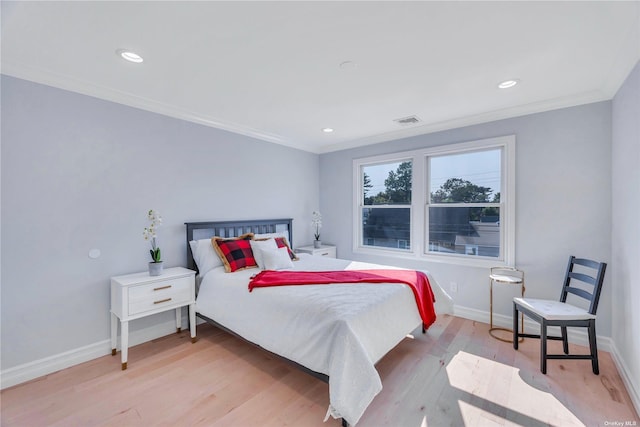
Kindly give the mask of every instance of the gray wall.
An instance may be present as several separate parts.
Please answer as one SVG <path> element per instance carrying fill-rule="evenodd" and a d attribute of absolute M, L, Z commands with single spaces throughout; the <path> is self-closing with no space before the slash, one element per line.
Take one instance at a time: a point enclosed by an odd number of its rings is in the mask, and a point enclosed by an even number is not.
<path fill-rule="evenodd" d="M 352 160 L 356 158 L 512 134 L 516 136 L 516 265 L 525 271 L 527 296 L 558 298 L 569 255 L 573 254 L 609 262 L 611 250 L 611 102 L 602 102 L 498 121 L 320 155 L 320 204 L 323 215 L 323 240 L 337 244 L 340 257 L 429 270 L 447 292 L 450 282 L 458 282 L 459 292 L 451 294 L 457 307 L 488 321 L 489 301 L 488 269 L 425 261 L 356 254 L 352 252 L 353 216 Z M 611 281 L 609 275 L 605 280 L 598 321 L 599 335 L 611 336 Z M 494 292 L 494 312 L 510 317 L 512 308 L 510 299 L 516 294 L 504 289 Z"/>
<path fill-rule="evenodd" d="M 612 107 L 613 144 L 612 151 L 612 211 L 612 256 L 611 275 L 614 288 L 612 301 L 613 323 L 612 337 L 633 384 L 636 405 L 640 405 L 640 310 L 638 309 L 640 301 L 640 277 L 637 270 L 640 265 L 640 175 L 640 63 L 638 63 L 613 100 Z"/>
<path fill-rule="evenodd" d="M 109 339 L 109 276 L 145 270 L 149 259 L 149 244 L 142 239 L 147 209 L 157 209 L 165 218 L 158 234 L 166 266 L 186 265 L 185 221 L 294 217 L 294 245 L 311 244 L 312 237 L 308 225 L 312 211 L 319 208 L 319 161 L 317 155 L 41 85 L 2 75 L 1 265 L 1 296 L 2 370 Z M 174 318 L 170 312 L 131 323 L 132 332 Z M 101 258 L 91 260 L 87 253 L 94 248 L 101 249 Z"/>

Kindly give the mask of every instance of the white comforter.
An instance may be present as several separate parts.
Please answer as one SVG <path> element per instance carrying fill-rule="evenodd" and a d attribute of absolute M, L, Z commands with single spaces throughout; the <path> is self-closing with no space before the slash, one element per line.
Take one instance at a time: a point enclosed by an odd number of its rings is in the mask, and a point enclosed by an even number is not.
<path fill-rule="evenodd" d="M 258 288 L 248 293 L 248 281 L 258 272 L 255 268 L 226 274 L 221 266 L 210 271 L 202 280 L 196 302 L 197 311 L 263 348 L 303 365 L 312 370 L 329 376 L 330 404 L 329 410 L 332 416 L 344 419 L 351 424 L 356 424 L 369 404 L 382 388 L 381 381 L 374 364 L 422 323 L 410 288 L 402 284 L 345 284 L 290 286 Z M 319 257 L 302 254 L 299 261 L 294 262 L 295 270 L 307 271 L 391 268 L 386 266 Z M 436 310 L 438 314 L 451 313 L 451 299 L 437 284 L 433 277 L 427 274 L 436 298 Z"/>

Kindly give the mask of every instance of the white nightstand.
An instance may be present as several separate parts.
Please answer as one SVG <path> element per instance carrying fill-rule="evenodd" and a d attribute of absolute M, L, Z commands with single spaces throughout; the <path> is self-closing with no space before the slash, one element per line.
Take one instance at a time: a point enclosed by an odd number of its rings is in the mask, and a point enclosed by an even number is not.
<path fill-rule="evenodd" d="M 112 355 L 116 354 L 118 323 L 119 318 L 121 326 L 121 354 L 122 370 L 127 369 L 128 343 L 128 322 L 143 317 L 173 309 L 176 311 L 176 324 L 177 332 L 181 332 L 181 309 L 184 305 L 189 307 L 190 330 L 192 342 L 195 342 L 196 331 L 195 312 L 195 271 L 180 267 L 165 269 L 161 276 L 150 276 L 147 272 L 111 277 L 111 339 Z"/>
<path fill-rule="evenodd" d="M 297 248 L 295 252 L 302 253 L 307 253 L 316 256 L 323 256 L 331 258 L 337 258 L 337 251 L 336 246 L 332 245 L 323 245 L 319 248 L 315 248 L 311 245 L 312 246 L 306 246 Z"/>

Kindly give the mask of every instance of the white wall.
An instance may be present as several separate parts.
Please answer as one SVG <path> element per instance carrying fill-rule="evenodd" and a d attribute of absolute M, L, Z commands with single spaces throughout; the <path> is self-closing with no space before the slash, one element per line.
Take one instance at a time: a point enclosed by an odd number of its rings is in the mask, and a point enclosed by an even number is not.
<path fill-rule="evenodd" d="M 640 73 L 640 63 L 638 63 L 613 100 L 612 105 L 612 224 L 612 263 L 610 272 L 613 286 L 612 309 L 612 336 L 620 358 L 619 363 L 623 364 L 627 375 L 627 387 L 635 401 L 636 408 L 640 411 L 640 278 L 638 270 L 640 263 Z"/>
<path fill-rule="evenodd" d="M 527 296 L 558 298 L 568 259 L 571 254 L 609 262 L 611 250 L 610 226 L 611 222 L 611 102 L 591 104 L 477 125 L 320 155 L 320 204 L 323 215 L 323 241 L 336 243 L 340 257 L 429 270 L 447 291 L 451 282 L 457 282 L 460 290 L 452 295 L 459 310 L 488 321 L 489 301 L 488 269 L 424 261 L 358 254 L 352 251 L 353 219 L 352 160 L 356 158 L 506 135 L 516 135 L 516 265 L 525 271 Z M 606 276 L 598 316 L 598 335 L 611 336 L 611 276 Z M 510 300 L 516 293 L 503 288 L 494 292 L 494 312 L 510 320 L 512 307 Z"/>
<path fill-rule="evenodd" d="M 317 155 L 41 85 L 2 75 L 2 130 L 1 295 L 2 371 L 107 340 L 109 336 L 109 276 L 145 270 L 149 259 L 149 244 L 142 239 L 147 209 L 157 209 L 165 219 L 158 234 L 166 266 L 186 265 L 185 221 L 294 217 L 294 245 L 310 244 L 312 237 L 308 225 L 312 211 L 319 207 L 318 160 Z M 166 313 L 133 322 L 131 332 L 173 319 L 173 314 Z M 102 256 L 91 260 L 87 253 L 93 248 L 101 249 Z"/>

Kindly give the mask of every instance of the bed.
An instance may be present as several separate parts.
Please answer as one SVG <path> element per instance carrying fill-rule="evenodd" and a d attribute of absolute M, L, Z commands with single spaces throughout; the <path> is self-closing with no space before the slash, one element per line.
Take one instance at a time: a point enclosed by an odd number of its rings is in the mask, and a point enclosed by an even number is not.
<path fill-rule="evenodd" d="M 406 286 L 393 283 L 371 284 L 347 284 L 288 286 L 248 290 L 249 281 L 261 270 L 254 268 L 243 269 L 230 273 L 215 261 L 203 256 L 203 247 L 211 257 L 207 242 L 213 235 L 231 239 L 251 232 L 263 239 L 276 236 L 283 236 L 293 243 L 292 219 L 187 223 L 188 267 L 199 271 L 196 310 L 197 316 L 282 358 L 308 373 L 329 383 L 329 405 L 327 417 L 342 418 L 343 423 L 356 424 L 370 403 L 383 387 L 375 366 L 377 362 L 410 333 L 419 328 L 422 323 L 412 291 Z M 303 254 L 297 254 L 298 260 L 292 262 L 293 270 L 309 271 L 387 269 L 391 267 Z M 432 277 L 426 273 L 436 298 L 438 313 L 451 312 L 450 298 L 440 288 Z"/>

